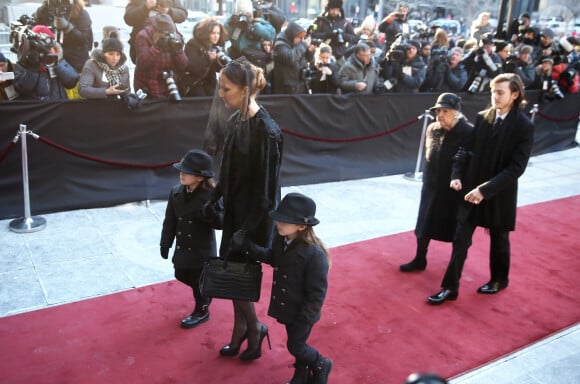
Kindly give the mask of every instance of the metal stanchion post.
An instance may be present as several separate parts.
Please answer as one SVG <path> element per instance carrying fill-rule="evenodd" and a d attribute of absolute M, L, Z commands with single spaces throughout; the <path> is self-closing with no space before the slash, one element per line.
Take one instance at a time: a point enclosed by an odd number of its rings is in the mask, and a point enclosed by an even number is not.
<path fill-rule="evenodd" d="M 536 115 L 539 110 L 539 106 L 538 104 L 534 104 L 531 111 L 531 119 L 533 123 L 535 119 L 535 117 Z"/>
<path fill-rule="evenodd" d="M 428 124 L 429 120 L 433 119 L 430 113 L 430 110 L 425 110 L 423 117 L 423 124 L 418 153 L 417 158 L 415 170 L 414 172 L 409 172 L 404 174 L 404 178 L 414 181 L 422 181 L 422 172 L 420 172 L 421 161 L 422 159 L 425 142 L 426 131 Z"/>
<path fill-rule="evenodd" d="M 26 125 L 22 124 L 20 126 L 20 136 L 22 152 L 22 164 L 23 182 L 24 204 L 24 217 L 12 220 L 9 224 L 9 229 L 14 232 L 21 233 L 27 233 L 41 230 L 46 227 L 46 221 L 44 218 L 36 216 L 31 218 L 29 190 L 28 167 L 27 146 L 26 135 L 29 133 Z"/>

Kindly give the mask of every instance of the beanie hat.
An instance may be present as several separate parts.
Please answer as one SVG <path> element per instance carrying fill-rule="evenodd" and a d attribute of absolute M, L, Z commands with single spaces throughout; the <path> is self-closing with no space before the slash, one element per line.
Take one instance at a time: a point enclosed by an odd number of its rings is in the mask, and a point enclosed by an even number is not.
<path fill-rule="evenodd" d="M 417 49 L 417 51 L 420 51 L 421 47 L 421 43 L 417 40 L 411 40 L 410 39 L 409 44 L 415 46 Z"/>
<path fill-rule="evenodd" d="M 49 36 L 50 38 L 55 39 L 55 35 L 53 31 L 48 27 L 44 25 L 37 25 L 32 28 L 32 32 L 34 32 L 38 34 L 44 34 Z"/>
<path fill-rule="evenodd" d="M 498 40 L 494 42 L 495 46 L 495 51 L 498 52 L 502 51 L 504 49 L 509 45 L 506 41 L 502 40 Z"/>
<path fill-rule="evenodd" d="M 541 59 L 541 63 L 548 62 L 550 62 L 552 64 L 554 63 L 554 59 L 550 56 L 546 56 Z"/>
<path fill-rule="evenodd" d="M 554 38 L 554 34 L 553 30 L 549 28 L 546 28 L 541 31 L 540 36 L 542 36 L 553 39 Z"/>
<path fill-rule="evenodd" d="M 237 0 L 235 8 L 235 14 L 238 15 L 242 14 L 253 13 L 253 4 L 251 0 Z"/>
<path fill-rule="evenodd" d="M 175 24 L 171 17 L 167 14 L 159 13 L 154 16 L 150 17 L 151 22 L 153 26 L 156 30 L 160 32 L 171 33 L 176 33 L 176 29 Z"/>
<path fill-rule="evenodd" d="M 108 38 L 102 41 L 102 49 L 103 53 L 113 51 L 119 52 L 123 52 L 123 46 L 121 41 L 116 38 Z"/>
<path fill-rule="evenodd" d="M 519 52 L 520 54 L 525 53 L 531 54 L 533 50 L 533 47 L 529 45 L 522 45 L 524 46 L 520 47 Z"/>

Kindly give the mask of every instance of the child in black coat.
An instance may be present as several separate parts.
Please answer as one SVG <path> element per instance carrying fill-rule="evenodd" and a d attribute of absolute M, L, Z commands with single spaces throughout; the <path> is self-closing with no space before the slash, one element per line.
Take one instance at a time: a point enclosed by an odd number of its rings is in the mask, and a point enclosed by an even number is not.
<path fill-rule="evenodd" d="M 176 279 L 192 288 L 195 301 L 195 309 L 191 314 L 181 321 L 181 328 L 193 328 L 209 320 L 209 313 L 208 309 L 211 299 L 202 296 L 199 289 L 199 281 L 204 260 L 217 256 L 215 233 L 214 229 L 221 229 L 223 224 L 223 208 L 220 202 L 210 205 L 206 204 L 209 200 L 214 187 L 213 176 L 213 162 L 211 157 L 202 150 L 189 150 L 179 163 L 173 165 L 180 173 L 180 183 L 173 187 L 169 196 L 161 235 L 160 250 L 162 258 L 166 259 L 175 238 L 176 244 L 172 261 L 174 265 Z"/>
<path fill-rule="evenodd" d="M 262 248 L 254 244 L 248 245 L 250 253 L 253 257 L 274 267 L 272 288 L 268 314 L 286 327 L 288 351 L 295 357 L 295 372 L 289 384 L 326 384 L 332 367 L 332 360 L 323 356 L 314 348 L 306 343 L 314 325 L 320 318 L 322 306 L 327 292 L 329 263 L 328 253 L 321 241 L 315 234 L 312 227 L 320 222 L 315 218 L 316 204 L 311 198 L 298 193 L 289 193 L 284 198 L 276 210 L 270 212 L 270 216 L 274 219 L 278 233 L 275 237 L 271 249 Z"/>

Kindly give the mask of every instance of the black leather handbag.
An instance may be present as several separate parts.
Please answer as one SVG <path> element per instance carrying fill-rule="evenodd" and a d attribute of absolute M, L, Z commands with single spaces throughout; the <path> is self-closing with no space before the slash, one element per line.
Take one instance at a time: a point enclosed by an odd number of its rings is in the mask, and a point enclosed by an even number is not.
<path fill-rule="evenodd" d="M 260 263 L 247 259 L 246 262 L 230 261 L 225 258 L 212 258 L 205 262 L 203 267 L 199 285 L 200 291 L 203 297 L 251 301 L 254 302 L 259 300 L 261 291 L 262 273 L 262 268 Z"/>

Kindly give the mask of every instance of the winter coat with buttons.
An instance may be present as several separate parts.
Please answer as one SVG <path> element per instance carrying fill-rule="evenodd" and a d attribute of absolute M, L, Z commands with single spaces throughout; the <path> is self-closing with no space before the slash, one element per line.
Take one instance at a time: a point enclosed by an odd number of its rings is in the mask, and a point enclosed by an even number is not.
<path fill-rule="evenodd" d="M 274 270 L 268 315 L 274 318 L 279 322 L 285 324 L 291 324 L 297 321 L 313 324 L 320 320 L 322 306 L 325 299 L 328 285 L 328 275 L 329 265 L 326 255 L 322 249 L 315 245 L 309 244 L 298 238 L 291 242 L 285 252 L 283 236 L 276 235 L 271 250 L 251 244 L 250 255 L 257 260 L 271 265 Z"/>
<path fill-rule="evenodd" d="M 175 238 L 176 242 L 173 258 L 175 268 L 193 269 L 202 267 L 203 263 L 206 259 L 217 255 L 216 241 L 214 228 L 221 229 L 223 222 L 223 209 L 220 203 L 215 204 L 213 208 L 209 207 L 205 216 L 203 212 L 203 204 L 209 200 L 211 191 L 200 187 L 191 192 L 191 197 L 187 197 L 186 187 L 182 185 L 176 185 L 171 190 L 166 209 L 165 218 L 163 223 L 160 246 L 166 248 L 170 248 Z"/>

